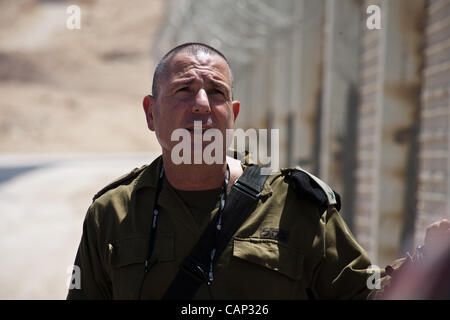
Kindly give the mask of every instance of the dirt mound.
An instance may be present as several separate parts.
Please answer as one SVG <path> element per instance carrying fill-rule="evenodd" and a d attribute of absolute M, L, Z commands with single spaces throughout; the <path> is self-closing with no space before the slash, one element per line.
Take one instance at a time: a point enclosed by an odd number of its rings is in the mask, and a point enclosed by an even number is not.
<path fill-rule="evenodd" d="M 69 14 L 65 11 L 71 3 L 60 1 L 44 1 L 16 0 L 18 1 L 0 1 L 0 152 L 135 152 L 160 150 L 154 135 L 148 131 L 141 105 L 143 96 L 150 91 L 154 62 L 149 55 L 153 37 L 161 22 L 163 1 L 159 0 L 148 1 L 140 0 L 129 2 L 117 0 L 99 1 L 82 1 L 74 2 L 81 8 L 81 29 L 70 30 L 65 26 Z"/>

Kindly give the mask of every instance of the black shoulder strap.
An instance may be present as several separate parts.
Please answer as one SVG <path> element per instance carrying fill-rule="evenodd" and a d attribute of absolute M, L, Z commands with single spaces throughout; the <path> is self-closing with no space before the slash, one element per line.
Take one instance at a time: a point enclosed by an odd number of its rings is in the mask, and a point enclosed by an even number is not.
<path fill-rule="evenodd" d="M 324 182 L 315 176 L 308 172 L 300 168 L 296 168 L 288 171 L 290 177 L 292 182 L 292 186 L 297 195 L 301 198 L 305 198 L 318 205 L 323 210 L 332 205 L 340 212 L 341 206 L 341 200 L 340 195 Z"/>
<path fill-rule="evenodd" d="M 227 199 L 222 216 L 222 228 L 218 231 L 216 228 L 217 222 L 215 218 L 211 221 L 190 253 L 183 261 L 177 274 L 162 299 L 165 300 L 189 300 L 193 298 L 201 285 L 207 281 L 208 277 L 208 270 L 211 259 L 211 251 L 216 248 L 213 263 L 214 264 L 229 242 L 232 236 L 248 217 L 260 198 L 260 195 L 268 176 L 259 174 L 261 168 L 257 165 L 250 165 L 233 185 Z M 214 241 L 217 231 L 219 233 L 217 242 Z"/>

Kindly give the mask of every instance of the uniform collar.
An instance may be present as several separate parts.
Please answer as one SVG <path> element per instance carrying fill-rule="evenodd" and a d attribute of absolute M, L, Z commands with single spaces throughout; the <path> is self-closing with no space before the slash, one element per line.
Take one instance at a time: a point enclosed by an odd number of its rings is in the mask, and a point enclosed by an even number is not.
<path fill-rule="evenodd" d="M 138 190 L 145 187 L 151 187 L 156 188 L 156 186 L 163 162 L 162 159 L 162 155 L 158 157 L 146 168 L 141 173 L 137 178 L 135 184 L 135 190 Z"/>
<path fill-rule="evenodd" d="M 161 169 L 163 162 L 161 154 L 146 168 L 143 171 L 137 178 L 135 184 L 135 191 L 145 187 L 149 187 L 156 188 L 156 186 Z M 272 193 L 272 189 L 267 180 L 261 192 L 262 197 L 266 196 L 270 196 Z M 243 170 L 247 168 L 249 163 L 240 163 Z"/>

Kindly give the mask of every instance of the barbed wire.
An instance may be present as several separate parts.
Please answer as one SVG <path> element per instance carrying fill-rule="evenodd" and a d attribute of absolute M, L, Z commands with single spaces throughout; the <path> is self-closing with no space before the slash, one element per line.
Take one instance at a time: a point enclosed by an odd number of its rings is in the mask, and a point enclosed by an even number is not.
<path fill-rule="evenodd" d="M 168 22 L 158 35 L 158 41 L 160 53 L 164 52 L 176 43 L 191 41 L 201 41 L 206 42 L 218 48 L 228 48 L 230 60 L 244 64 L 250 61 L 255 52 L 261 51 L 268 47 L 272 36 L 284 30 L 288 30 L 300 22 L 298 16 L 295 15 L 295 10 L 289 10 L 289 7 L 295 7 L 294 0 L 289 1 L 286 9 L 275 8 L 266 1 L 258 0 L 170 0 L 168 6 Z M 235 48 L 240 50 L 231 50 Z"/>

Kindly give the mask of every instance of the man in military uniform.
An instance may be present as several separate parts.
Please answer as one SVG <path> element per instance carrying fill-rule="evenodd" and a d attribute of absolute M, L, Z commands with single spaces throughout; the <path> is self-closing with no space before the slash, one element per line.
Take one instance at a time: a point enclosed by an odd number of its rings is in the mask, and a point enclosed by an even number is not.
<path fill-rule="evenodd" d="M 195 299 L 364 299 L 371 293 L 366 284 L 369 274 L 366 270 L 371 264 L 367 254 L 357 243 L 338 212 L 340 208 L 339 197 L 323 182 L 306 172 L 298 169 L 281 169 L 262 180 L 259 190 L 252 195 L 254 201 L 248 214 L 236 227 L 218 255 L 215 250 L 222 233 L 230 232 L 227 205 L 235 200 L 228 199 L 234 187 L 253 166 L 224 155 L 223 163 L 204 164 L 174 163 L 171 157 L 175 142 L 170 138 L 174 129 L 183 128 L 194 134 L 194 121 L 201 121 L 203 131 L 215 127 L 225 136 L 227 129 L 233 129 L 241 104 L 232 98 L 232 75 L 226 58 L 215 49 L 205 45 L 189 43 L 174 48 L 161 60 L 155 71 L 152 94 L 144 98 L 143 104 L 149 129 L 155 132 L 162 149 L 162 155 L 151 164 L 135 170 L 97 193 L 84 221 L 82 237 L 74 264 L 80 268 L 81 287 L 69 290 L 68 299 L 154 299 L 184 297 L 183 288 L 188 287 Z M 186 259 L 198 244 L 212 247 L 210 262 L 186 267 Z M 213 220 L 217 238 L 204 239 L 200 236 L 211 226 Z M 192 289 L 187 278 L 200 274 L 197 284 L 198 288 Z M 179 276 L 185 281 L 182 287 L 175 285 Z M 252 193 L 251 187 L 244 192 Z"/>

